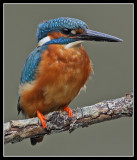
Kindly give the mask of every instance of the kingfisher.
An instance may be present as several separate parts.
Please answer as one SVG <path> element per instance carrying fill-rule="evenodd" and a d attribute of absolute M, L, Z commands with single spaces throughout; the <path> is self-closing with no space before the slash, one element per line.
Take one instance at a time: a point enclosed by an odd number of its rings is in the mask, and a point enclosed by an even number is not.
<path fill-rule="evenodd" d="M 24 113 L 27 118 L 37 117 L 40 119 L 43 129 L 47 127 L 45 114 L 55 111 L 64 111 L 68 113 L 68 117 L 72 117 L 73 114 L 71 109 L 68 106 L 73 99 L 77 96 L 80 91 L 84 86 L 93 70 L 91 61 L 85 49 L 82 45 L 82 42 L 87 41 L 100 41 L 117 42 L 121 42 L 122 39 L 106 34 L 88 29 L 88 25 L 81 20 L 75 18 L 65 17 L 61 17 L 44 21 L 38 25 L 37 34 L 37 47 L 29 54 L 27 59 L 23 66 L 20 80 L 18 100 L 17 108 L 19 114 L 20 112 Z M 31 144 L 34 145 L 38 142 L 40 142 L 43 140 L 43 136 L 31 138 Z"/>

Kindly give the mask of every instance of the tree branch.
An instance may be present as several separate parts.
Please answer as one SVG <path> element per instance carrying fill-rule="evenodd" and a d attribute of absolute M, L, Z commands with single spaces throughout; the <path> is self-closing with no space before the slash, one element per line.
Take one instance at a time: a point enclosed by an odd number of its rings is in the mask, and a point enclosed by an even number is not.
<path fill-rule="evenodd" d="M 73 114 L 72 118 L 68 118 L 68 115 L 64 112 L 58 111 L 52 112 L 46 115 L 47 121 L 47 128 L 45 129 L 41 126 L 41 122 L 40 121 L 37 117 L 35 118 L 28 119 L 22 120 L 11 120 L 11 121 L 4 124 L 4 142 L 5 144 L 9 143 L 13 143 L 21 141 L 26 138 L 35 137 L 37 137 L 41 135 L 49 135 L 53 133 L 57 133 L 65 131 L 67 131 L 71 132 L 79 127 L 86 127 L 93 124 L 109 120 L 111 120 L 125 116 L 132 116 L 133 112 L 133 92 L 129 94 L 127 94 L 121 98 L 113 99 L 106 101 L 101 102 L 94 105 L 88 106 L 82 107 L 84 108 L 79 108 L 72 110 Z"/>

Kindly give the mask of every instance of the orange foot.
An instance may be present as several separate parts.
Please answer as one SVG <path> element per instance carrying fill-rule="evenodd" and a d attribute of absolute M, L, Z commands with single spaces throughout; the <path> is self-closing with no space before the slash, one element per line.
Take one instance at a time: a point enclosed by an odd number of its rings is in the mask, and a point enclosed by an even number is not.
<path fill-rule="evenodd" d="M 38 110 L 37 111 L 36 110 L 37 116 L 40 120 L 44 129 L 45 128 L 47 127 L 45 120 L 47 120 L 42 113 Z"/>
<path fill-rule="evenodd" d="M 72 110 L 67 106 L 65 106 L 64 109 L 65 112 L 68 112 L 68 117 L 72 117 Z"/>

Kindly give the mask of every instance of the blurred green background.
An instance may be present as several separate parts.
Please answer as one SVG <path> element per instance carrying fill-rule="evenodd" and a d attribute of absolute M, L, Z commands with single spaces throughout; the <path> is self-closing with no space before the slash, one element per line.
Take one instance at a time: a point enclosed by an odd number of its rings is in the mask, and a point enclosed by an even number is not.
<path fill-rule="evenodd" d="M 71 102 L 70 106 L 72 109 L 76 107 L 81 107 L 94 104 L 101 101 L 124 96 L 125 93 L 130 93 L 133 89 L 133 4 L 5 4 L 4 7 L 4 123 L 13 120 L 22 119 L 21 114 L 18 118 L 16 108 L 17 104 L 18 90 L 22 67 L 29 53 L 37 46 L 36 35 L 36 31 L 38 24 L 44 20 L 60 17 L 69 17 L 81 19 L 87 23 L 90 29 L 116 36 L 124 40 L 122 43 L 96 42 L 84 42 L 83 44 L 87 51 L 93 63 L 94 75 L 92 75 L 87 84 L 87 89 L 85 93 L 83 90 L 77 98 Z M 14 144 L 8 144 L 4 146 L 4 155 L 7 156 L 133 156 L 133 118 L 122 118 L 115 120 L 92 125 L 87 128 L 79 128 L 70 134 L 67 132 L 45 136 L 43 142 L 38 144 L 35 146 L 31 146 L 29 139 L 23 140 L 22 142 Z"/>

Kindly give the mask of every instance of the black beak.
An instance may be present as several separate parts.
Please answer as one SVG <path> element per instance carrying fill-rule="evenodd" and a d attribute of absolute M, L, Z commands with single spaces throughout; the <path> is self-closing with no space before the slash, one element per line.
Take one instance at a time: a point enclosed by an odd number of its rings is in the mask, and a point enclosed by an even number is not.
<path fill-rule="evenodd" d="M 79 40 L 83 40 L 94 41 L 101 41 L 116 42 L 122 42 L 123 40 L 113 36 L 103 33 L 91 30 L 89 29 L 85 29 L 87 30 L 82 33 L 76 35 L 76 37 L 73 37 Z"/>

